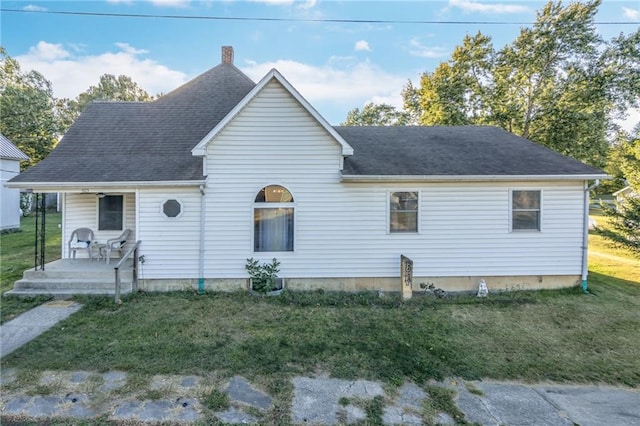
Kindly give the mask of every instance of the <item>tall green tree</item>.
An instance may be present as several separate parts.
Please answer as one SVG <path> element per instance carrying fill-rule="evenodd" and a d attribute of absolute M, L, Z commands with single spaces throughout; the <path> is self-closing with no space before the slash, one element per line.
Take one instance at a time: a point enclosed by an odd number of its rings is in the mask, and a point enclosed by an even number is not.
<path fill-rule="evenodd" d="M 403 92 L 406 111 L 421 125 L 452 125 L 483 124 L 496 125 L 567 155 L 597 166 L 604 166 L 608 148 L 607 136 L 614 127 L 613 120 L 631 106 L 638 106 L 640 99 L 640 30 L 628 35 L 622 35 L 608 42 L 603 41 L 596 31 L 594 19 L 601 0 L 564 4 L 560 1 L 548 3 L 538 12 L 536 22 L 529 28 L 523 28 L 515 40 L 496 52 L 490 38 L 480 33 L 464 38 L 461 45 L 455 48 L 450 60 L 441 64 L 431 73 L 421 75 L 419 88 L 409 84 Z"/>
<path fill-rule="evenodd" d="M 68 115 L 65 122 L 73 122 L 82 111 L 89 103 L 97 101 L 150 101 L 155 98 L 150 95 L 128 76 L 124 75 L 116 76 L 109 74 L 105 74 L 100 77 L 98 84 L 94 86 L 90 86 L 87 90 L 79 94 L 75 100 L 67 100 L 66 103 L 68 107 Z"/>
<path fill-rule="evenodd" d="M 420 88 L 414 88 L 410 82 L 402 92 L 405 102 L 405 107 L 411 116 L 417 118 L 417 122 L 424 125 L 457 125 L 478 124 L 486 121 L 485 116 L 489 113 L 488 104 L 491 98 L 491 68 L 495 54 L 489 37 L 477 32 L 475 36 L 465 36 L 461 45 L 455 48 L 450 61 L 441 63 L 432 73 L 427 72 L 420 77 Z"/>
<path fill-rule="evenodd" d="M 18 62 L 9 56 L 4 48 L 0 46 L 0 132 L 10 139 L 19 148 L 30 157 L 29 164 L 23 163 L 23 167 L 34 164 L 47 156 L 57 143 L 61 132 L 58 110 L 58 106 L 52 92 L 51 83 L 41 74 L 35 71 L 23 72 Z"/>
<path fill-rule="evenodd" d="M 356 108 L 348 112 L 346 120 L 340 125 L 347 126 L 383 126 L 404 125 L 408 124 L 409 118 L 408 114 L 402 111 L 397 111 L 396 108 L 388 104 L 382 104 L 366 103 L 362 110 Z"/>
<path fill-rule="evenodd" d="M 635 136 L 623 142 L 613 151 L 620 170 L 624 175 L 632 191 L 623 201 L 615 206 L 604 206 L 604 214 L 611 218 L 611 228 L 596 228 L 595 232 L 610 240 L 616 245 L 625 247 L 640 255 L 640 123 L 635 130 Z"/>

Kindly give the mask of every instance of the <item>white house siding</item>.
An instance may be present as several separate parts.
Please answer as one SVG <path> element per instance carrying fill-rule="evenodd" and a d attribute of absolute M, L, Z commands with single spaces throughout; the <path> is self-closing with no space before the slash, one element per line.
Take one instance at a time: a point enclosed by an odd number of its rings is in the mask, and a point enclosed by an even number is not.
<path fill-rule="evenodd" d="M 0 158 L 0 219 L 0 229 L 11 229 L 20 227 L 20 190 L 7 188 L 3 185 L 8 181 L 20 173 L 20 161 L 7 158 Z"/>
<path fill-rule="evenodd" d="M 144 257 L 144 263 L 142 267 L 142 279 L 198 279 L 200 226 L 200 210 L 201 196 L 198 187 L 180 187 L 175 188 L 141 189 L 139 193 L 139 212 L 140 216 L 138 234 L 138 239 L 142 241 L 140 252 Z M 162 205 L 169 199 L 178 200 L 181 204 L 181 214 L 175 218 L 167 218 L 162 211 Z"/>
<path fill-rule="evenodd" d="M 64 193 L 62 251 L 64 258 L 69 257 L 68 248 L 68 242 L 74 229 L 86 227 L 93 230 L 96 241 L 103 243 L 108 239 L 116 237 L 123 232 L 114 230 L 106 231 L 98 231 L 98 198 L 95 193 Z M 130 228 L 135 236 L 136 226 L 135 216 L 136 212 L 135 203 L 135 194 L 130 192 L 126 193 L 118 192 L 109 192 L 109 194 L 116 195 L 124 195 L 124 218 L 123 229 Z M 77 252 L 76 257 L 87 257 L 86 251 L 82 250 Z"/>
<path fill-rule="evenodd" d="M 248 257 L 266 260 L 276 257 L 282 262 L 280 276 L 287 278 L 377 277 L 399 277 L 399 256 L 403 254 L 414 259 L 414 276 L 464 277 L 468 276 L 579 275 L 581 266 L 583 182 L 555 183 L 459 183 L 363 184 L 341 182 L 339 173 L 340 147 L 280 85 L 272 81 L 207 147 L 208 184 L 206 200 L 206 278 L 247 278 L 244 266 Z M 253 253 L 253 201 L 260 188 L 270 184 L 280 184 L 290 190 L 295 200 L 295 252 Z M 509 190 L 530 188 L 542 190 L 542 232 L 510 232 Z M 415 190 L 420 191 L 419 234 L 388 234 L 388 194 L 390 190 Z"/>

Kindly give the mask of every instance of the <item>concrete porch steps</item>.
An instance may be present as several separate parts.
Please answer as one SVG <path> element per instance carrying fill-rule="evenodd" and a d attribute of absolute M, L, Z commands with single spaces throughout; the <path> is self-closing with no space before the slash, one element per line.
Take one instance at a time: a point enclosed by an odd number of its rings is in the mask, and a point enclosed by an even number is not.
<path fill-rule="evenodd" d="M 115 288 L 115 277 L 110 280 L 77 278 L 73 279 L 56 279 L 43 278 L 39 279 L 22 279 L 14 283 L 14 289 L 41 289 L 58 290 L 62 289 L 89 290 L 109 290 L 113 291 Z M 126 285 L 131 286 L 131 278 L 127 279 L 121 279 L 121 286 L 123 289 Z"/>
<path fill-rule="evenodd" d="M 24 297 L 47 296 L 53 297 L 59 299 L 68 299 L 75 295 L 106 296 L 115 296 L 115 290 L 83 289 L 28 289 L 30 288 L 22 289 L 14 289 L 6 292 L 3 294 Z M 132 292 L 130 283 L 128 287 L 123 284 L 121 288 L 121 295 L 128 294 Z"/>
<path fill-rule="evenodd" d="M 45 265 L 45 270 L 29 269 L 23 273 L 23 278 L 15 282 L 13 289 L 5 293 L 9 295 L 30 296 L 44 295 L 63 298 L 81 294 L 90 295 L 115 295 L 115 274 L 114 270 L 115 262 L 109 265 L 85 259 L 61 259 Z M 127 262 L 120 268 L 121 294 L 132 293 L 133 270 L 131 262 Z"/>

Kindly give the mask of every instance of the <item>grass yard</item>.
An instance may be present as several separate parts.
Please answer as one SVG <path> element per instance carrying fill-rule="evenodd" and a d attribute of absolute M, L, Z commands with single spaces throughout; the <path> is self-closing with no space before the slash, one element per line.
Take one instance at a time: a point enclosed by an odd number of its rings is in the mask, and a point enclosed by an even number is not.
<path fill-rule="evenodd" d="M 640 282 L 640 256 L 622 248 L 612 246 L 610 241 L 598 235 L 589 234 L 589 267 L 590 271 L 605 275 L 633 281 Z M 606 227 L 610 219 L 602 215 L 596 210 L 595 214 L 591 214 L 599 226 Z"/>
<path fill-rule="evenodd" d="M 472 379 L 487 378 L 516 380 L 619 384 L 638 387 L 640 383 L 640 288 L 637 260 L 603 244 L 597 248 L 612 256 L 602 263 L 592 257 L 591 294 L 585 295 L 577 288 L 553 291 L 527 291 L 498 294 L 493 293 L 485 300 L 466 295 L 442 299 L 420 295 L 405 303 L 391 296 L 381 298 L 372 293 L 352 294 L 288 292 L 277 298 L 263 298 L 243 294 L 206 293 L 137 294 L 126 297 L 122 305 L 115 305 L 111 298 L 82 298 L 83 310 L 3 359 L 3 368 L 17 367 L 27 378 L 30 371 L 53 370 L 125 371 L 147 377 L 156 374 L 213 374 L 222 378 L 240 374 L 261 383 L 274 395 L 290 392 L 289 377 L 325 371 L 335 377 L 378 379 L 395 386 L 408 379 L 424 385 L 429 379 L 456 376 Z M 5 242 L 15 235 L 2 236 L 3 286 L 5 290 L 5 255 L 14 254 L 19 249 L 5 250 Z M 25 268 L 30 266 L 31 258 L 25 250 Z M 12 259 L 13 268 L 21 268 L 19 259 Z M 611 269 L 608 262 L 619 262 Z"/>
<path fill-rule="evenodd" d="M 35 223 L 35 216 L 21 218 L 21 230 L 17 232 L 0 234 L 0 294 L 12 289 L 14 282 L 22 277 L 24 271 L 34 267 Z M 57 227 L 61 222 L 61 213 L 46 213 L 46 240 L 45 261 L 50 262 L 61 257 L 61 230 Z M 19 314 L 41 303 L 48 298 L 30 298 L 22 299 L 1 297 L 0 302 L 0 323 L 4 323 Z"/>

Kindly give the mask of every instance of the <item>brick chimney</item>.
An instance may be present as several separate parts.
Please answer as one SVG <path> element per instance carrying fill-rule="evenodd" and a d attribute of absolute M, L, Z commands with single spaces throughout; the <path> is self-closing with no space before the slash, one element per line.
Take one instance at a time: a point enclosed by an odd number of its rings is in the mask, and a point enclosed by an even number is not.
<path fill-rule="evenodd" d="M 234 58 L 234 54 L 233 47 L 231 46 L 222 46 L 222 63 L 225 64 L 233 64 Z"/>

